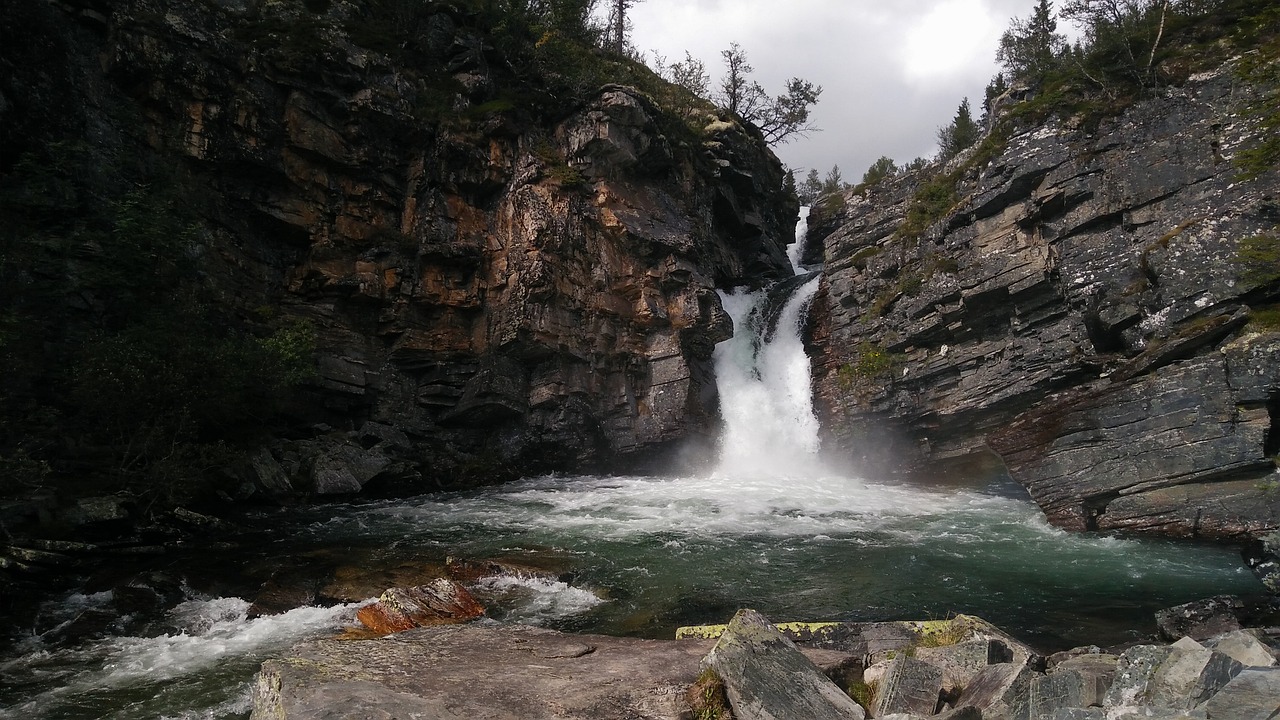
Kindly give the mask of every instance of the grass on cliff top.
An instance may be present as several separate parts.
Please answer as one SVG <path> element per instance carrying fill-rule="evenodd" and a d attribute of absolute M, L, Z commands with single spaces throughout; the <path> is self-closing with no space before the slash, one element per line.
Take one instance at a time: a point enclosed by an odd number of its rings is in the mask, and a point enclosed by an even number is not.
<path fill-rule="evenodd" d="M 1260 139 L 1254 146 L 1238 151 L 1235 161 L 1243 180 L 1251 180 L 1280 164 L 1280 7 L 1270 0 L 1224 0 L 1210 12 L 1192 15 L 1171 14 L 1161 44 L 1151 56 L 1151 68 L 1140 68 L 1119 60 L 1121 46 L 1138 47 L 1147 40 L 1136 27 L 1132 36 L 1108 37 L 1087 48 L 1070 51 L 1040 81 L 1029 98 L 1003 110 L 994 128 L 960 166 L 948 172 L 935 171 L 918 187 L 910 203 L 906 217 L 894 235 L 907 241 L 921 237 L 929 227 L 950 215 L 962 201 L 958 188 L 964 178 L 999 155 L 1017 128 L 1041 124 L 1053 117 L 1073 118 L 1080 129 L 1092 133 L 1105 118 L 1117 116 L 1138 99 L 1155 94 L 1163 87 L 1180 84 L 1196 73 L 1214 70 L 1231 57 L 1249 52 L 1236 70 L 1239 79 L 1257 88 L 1257 96 L 1245 113 L 1257 119 Z"/>

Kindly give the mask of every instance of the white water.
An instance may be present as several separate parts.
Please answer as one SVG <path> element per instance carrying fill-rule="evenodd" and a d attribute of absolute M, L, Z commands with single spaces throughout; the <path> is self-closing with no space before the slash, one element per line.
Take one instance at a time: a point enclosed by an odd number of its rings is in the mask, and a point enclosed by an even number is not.
<path fill-rule="evenodd" d="M 800 264 L 805 250 L 808 230 L 808 219 L 811 209 L 807 206 L 801 206 L 795 233 L 795 240 L 786 249 L 794 274 L 798 275 L 807 270 Z"/>
<path fill-rule="evenodd" d="M 816 276 L 789 299 L 778 317 L 772 342 L 761 342 L 766 333 L 761 312 L 765 292 L 722 294 L 723 304 L 738 329 L 733 338 L 717 346 L 714 354 L 723 423 L 719 462 L 714 474 L 719 478 L 758 478 L 773 479 L 811 476 L 818 471 L 817 458 L 819 424 L 812 410 L 809 362 L 799 333 L 804 314 L 819 285 Z"/>
<path fill-rule="evenodd" d="M 327 634 L 353 623 L 356 604 L 328 608 L 302 607 L 280 615 L 247 619 L 248 602 L 237 597 L 183 602 L 170 611 L 167 619 L 173 631 L 152 637 L 113 636 L 76 647 L 44 650 L 38 637 L 29 638 L 23 656 L 0 663 L 0 676 L 15 684 L 29 683 L 52 684 L 52 688 L 18 705 L 0 709 L 0 718 L 38 718 L 70 713 L 79 717 L 113 694 L 135 699 L 122 701 L 124 707 L 103 707 L 97 718 L 159 717 L 152 708 L 164 707 L 167 717 L 184 718 L 217 717 L 249 711 L 249 680 L 255 667 L 268 653 L 306 638 Z M 73 613 L 110 600 L 109 592 L 90 596 L 73 594 L 46 609 L 54 615 Z M 205 678 L 224 669 L 227 662 L 239 665 L 244 670 L 234 691 L 217 682 L 213 689 L 203 687 Z"/>
<path fill-rule="evenodd" d="M 717 346 L 714 355 L 723 424 L 718 464 L 713 477 L 726 480 L 751 478 L 775 481 L 784 478 L 810 477 L 823 473 L 816 456 L 819 448 L 819 424 L 812 410 L 810 365 L 800 333 L 806 313 L 820 282 L 816 276 L 792 294 L 786 302 L 773 328 L 766 327 L 765 306 L 768 297 L 765 291 L 721 293 L 722 304 L 735 323 L 735 336 Z M 795 275 L 804 271 L 799 262 L 804 250 L 808 210 L 803 207 L 793 243 L 786 248 Z"/>

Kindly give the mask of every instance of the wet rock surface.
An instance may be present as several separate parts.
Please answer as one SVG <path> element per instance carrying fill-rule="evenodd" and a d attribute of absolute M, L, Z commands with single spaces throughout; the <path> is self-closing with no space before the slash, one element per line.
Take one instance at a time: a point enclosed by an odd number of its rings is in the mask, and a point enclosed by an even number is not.
<path fill-rule="evenodd" d="M 1259 280 L 1240 250 L 1260 237 L 1277 237 L 1276 170 L 1243 182 L 1229 157 L 1260 140 L 1245 108 L 1258 100 L 1260 89 L 1237 84 L 1230 64 L 1126 110 L 1089 133 L 1065 122 L 1018 129 L 990 162 L 953 161 L 960 171 L 955 204 L 918 235 L 900 230 L 923 179 L 913 174 L 823 203 L 814 212 L 812 232 L 825 251 L 826 270 L 814 313 L 816 405 L 830 446 L 871 470 L 892 471 L 908 457 L 926 474 L 996 454 L 1057 526 L 1075 530 L 1125 530 L 1184 537 L 1248 539 L 1262 536 L 1280 524 L 1280 494 L 1274 493 L 1280 333 L 1255 319 L 1280 299 L 1274 282 Z"/>

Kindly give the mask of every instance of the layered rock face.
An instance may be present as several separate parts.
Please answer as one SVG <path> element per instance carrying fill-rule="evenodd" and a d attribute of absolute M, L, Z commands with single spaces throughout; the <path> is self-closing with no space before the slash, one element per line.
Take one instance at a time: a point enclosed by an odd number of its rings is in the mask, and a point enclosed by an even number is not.
<path fill-rule="evenodd" d="M 1131 108 L 1093 130 L 1058 121 L 1015 134 L 990 162 L 974 162 L 957 187 L 959 201 L 917 239 L 901 231 L 919 180 L 910 176 L 847 198 L 844 207 L 818 214 L 814 231 L 825 243 L 826 274 L 814 331 L 817 403 L 830 443 L 888 467 L 998 455 L 1056 525 L 1077 530 L 1142 530 L 1176 536 L 1228 538 L 1260 535 L 1280 523 L 1275 456 L 1280 449 L 1280 334 L 1262 320 L 1275 300 L 1279 217 L 1276 171 L 1245 181 L 1230 158 L 1261 138 L 1248 109 L 1261 91 L 1239 82 L 1229 66 Z"/>
<path fill-rule="evenodd" d="M 124 137 L 143 136 L 160 162 L 180 158 L 183 181 L 198 190 L 209 229 L 202 266 L 238 312 L 310 321 L 318 333 L 318 376 L 295 409 L 298 431 L 253 458 L 258 482 L 272 491 L 355 492 L 374 480 L 409 490 L 504 479 L 525 473 L 600 467 L 711 429 L 716 417 L 711 347 L 732 333 L 714 288 L 786 275 L 785 243 L 797 208 L 781 195 L 782 167 L 757 136 L 726 122 L 701 135 L 678 127 L 642 92 L 617 85 L 586 93 L 588 100 L 552 117 L 525 112 L 516 101 L 488 101 L 499 78 L 522 70 L 493 66 L 499 57 L 466 11 L 437 3 L 427 11 L 423 62 L 441 77 L 407 73 L 391 57 L 357 44 L 343 27 L 359 7 L 350 3 L 196 3 L 137 0 L 99 8 L 84 3 L 59 11 L 83 58 L 99 57 L 105 73 L 98 86 L 83 87 L 90 121 Z M 93 108 L 121 102 L 139 111 L 142 127 L 120 128 L 121 119 Z M 277 24 L 287 31 L 256 39 Z"/>

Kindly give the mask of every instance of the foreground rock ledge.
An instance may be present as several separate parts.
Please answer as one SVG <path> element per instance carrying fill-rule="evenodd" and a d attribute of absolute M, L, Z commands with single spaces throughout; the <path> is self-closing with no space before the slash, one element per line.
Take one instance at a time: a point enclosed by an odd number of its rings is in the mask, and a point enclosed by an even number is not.
<path fill-rule="evenodd" d="M 524 626 L 485 627 L 472 625 L 422 628 L 375 640 L 350 641 L 328 640 L 300 644 L 288 658 L 265 662 L 255 685 L 253 720 L 296 720 L 326 718 L 485 718 L 491 720 L 550 718 L 594 719 L 623 718 L 675 720 L 690 711 L 682 693 L 698 678 L 700 661 L 713 646 L 709 641 L 663 641 L 588 635 L 570 635 Z"/>

